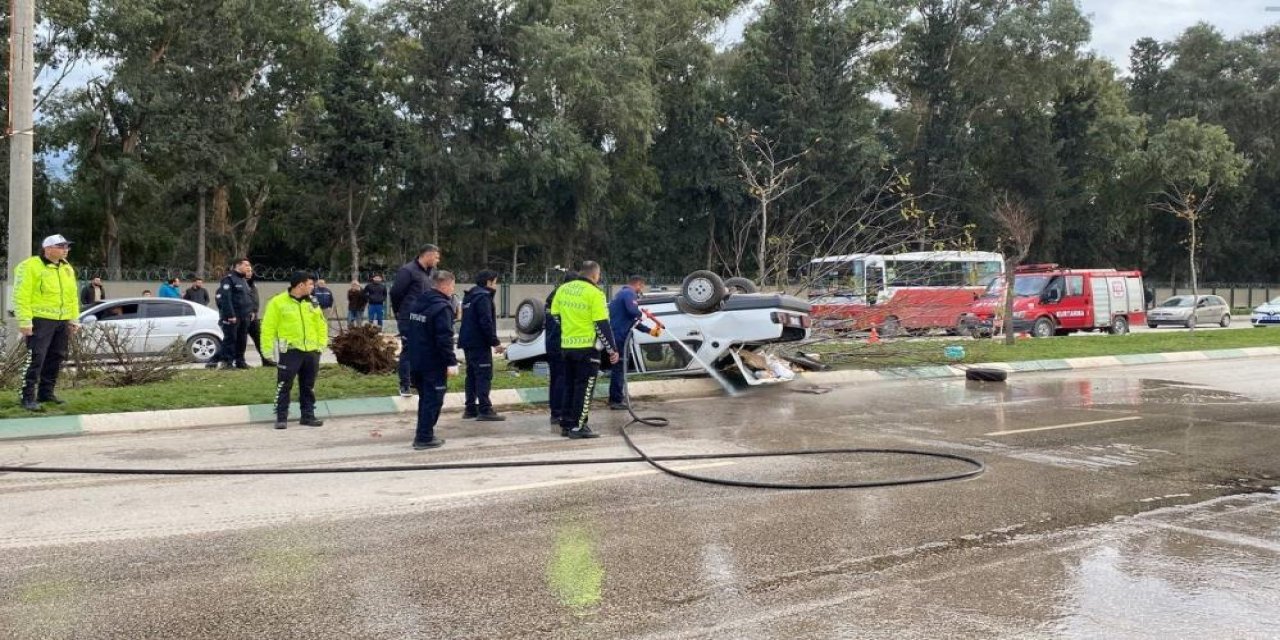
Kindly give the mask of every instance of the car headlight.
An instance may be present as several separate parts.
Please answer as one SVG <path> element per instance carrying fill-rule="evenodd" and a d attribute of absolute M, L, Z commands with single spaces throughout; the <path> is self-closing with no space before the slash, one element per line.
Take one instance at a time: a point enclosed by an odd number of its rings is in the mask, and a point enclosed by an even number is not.
<path fill-rule="evenodd" d="M 1014 311 L 1012 315 L 1013 315 L 1013 317 L 1017 319 L 1021 319 L 1025 318 L 1026 314 L 1026 312 L 1022 311 Z"/>

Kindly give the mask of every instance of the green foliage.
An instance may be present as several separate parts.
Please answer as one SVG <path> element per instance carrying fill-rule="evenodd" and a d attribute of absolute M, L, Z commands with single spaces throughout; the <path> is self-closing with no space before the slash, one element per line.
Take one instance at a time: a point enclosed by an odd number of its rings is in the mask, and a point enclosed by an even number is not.
<path fill-rule="evenodd" d="M 611 272 L 682 273 L 699 267 L 757 273 L 755 251 L 738 251 L 759 227 L 759 203 L 744 188 L 738 134 L 754 130 L 775 143 L 777 158 L 797 157 L 796 187 L 771 205 L 765 245 L 771 269 L 793 269 L 813 254 L 847 252 L 878 244 L 884 249 L 949 242 L 942 229 L 967 229 L 976 248 L 990 248 L 999 233 L 989 221 L 994 194 L 1007 193 L 1028 205 L 1040 231 L 1029 260 L 1145 269 L 1162 279 L 1185 277 L 1181 224 L 1148 208 L 1152 191 L 1213 189 L 1213 218 L 1203 227 L 1204 267 L 1208 279 L 1280 279 L 1280 28 L 1228 39 L 1207 25 L 1194 25 L 1169 42 L 1141 39 L 1132 47 L 1129 79 L 1085 50 L 1091 25 L 1074 0 L 778 0 L 755 4 L 742 0 L 394 0 L 368 5 L 340 0 L 51 0 L 42 4 L 41 60 L 52 75 L 80 56 L 104 66 L 98 76 L 79 86 L 62 85 L 44 102 L 39 144 L 70 159 L 59 180 L 38 176 L 36 228 L 76 236 L 78 264 L 118 268 L 157 265 L 196 268 L 198 211 L 206 211 L 208 264 L 245 252 L 258 263 L 325 269 L 333 278 L 394 268 L 428 240 L 445 246 L 445 266 L 468 272 L 484 266 L 543 275 L 554 266 L 601 258 Z M 920 234 L 852 218 L 849 212 L 910 210 Z M 743 41 L 720 51 L 712 44 L 727 16 L 753 8 Z"/>

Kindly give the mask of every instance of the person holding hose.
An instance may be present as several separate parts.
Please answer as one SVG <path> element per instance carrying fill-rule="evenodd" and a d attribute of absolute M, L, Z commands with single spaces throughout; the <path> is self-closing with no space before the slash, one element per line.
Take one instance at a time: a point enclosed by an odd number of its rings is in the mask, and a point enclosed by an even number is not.
<path fill-rule="evenodd" d="M 650 328 L 642 323 L 637 324 L 642 317 L 641 311 L 638 305 L 638 298 L 645 292 L 646 282 L 642 276 L 634 275 L 629 278 L 629 284 L 620 288 L 609 306 L 609 315 L 611 328 L 616 344 L 620 350 L 625 352 L 631 337 L 632 327 L 655 336 L 659 335 L 660 331 L 657 327 Z M 625 367 L 621 364 L 612 368 L 610 373 L 609 406 L 610 410 L 625 410 L 629 408 L 626 402 L 623 389 L 626 374 Z"/>
<path fill-rule="evenodd" d="M 590 404 L 598 377 L 600 352 L 595 346 L 598 341 L 602 343 L 609 363 L 616 366 L 620 357 L 609 322 L 609 315 L 604 293 L 597 286 L 601 273 L 600 264 L 587 260 L 579 270 L 579 278 L 561 286 L 555 295 L 550 313 L 557 318 L 561 331 L 560 343 L 564 361 L 569 403 L 561 417 L 561 435 L 573 439 L 583 439 L 600 437 L 588 425 Z"/>

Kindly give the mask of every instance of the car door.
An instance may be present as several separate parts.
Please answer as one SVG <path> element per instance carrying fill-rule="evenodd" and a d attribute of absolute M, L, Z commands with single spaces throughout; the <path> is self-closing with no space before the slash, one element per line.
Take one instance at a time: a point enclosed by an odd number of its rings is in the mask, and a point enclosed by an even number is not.
<path fill-rule="evenodd" d="M 1087 312 L 1090 308 L 1088 297 L 1085 292 L 1084 275 L 1068 275 L 1061 278 L 1063 295 L 1055 313 L 1061 329 L 1080 329 L 1092 327 L 1094 318 Z"/>
<path fill-rule="evenodd" d="M 145 351 L 149 353 L 162 352 L 176 341 L 183 340 L 193 327 L 195 319 L 195 310 L 188 304 L 178 300 L 155 300 L 144 303 L 144 313 L 146 320 Z"/>
<path fill-rule="evenodd" d="M 131 353 L 139 353 L 144 349 L 145 321 L 140 303 L 127 301 L 107 305 L 94 312 L 95 321 L 87 327 L 88 335 L 88 347 L 101 354 L 109 354 L 118 349 Z"/>

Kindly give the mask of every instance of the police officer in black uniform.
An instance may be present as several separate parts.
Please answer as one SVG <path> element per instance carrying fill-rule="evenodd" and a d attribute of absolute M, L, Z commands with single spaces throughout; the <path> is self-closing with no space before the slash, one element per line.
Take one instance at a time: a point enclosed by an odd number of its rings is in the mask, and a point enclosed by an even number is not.
<path fill-rule="evenodd" d="M 224 335 L 221 351 L 206 366 L 213 369 L 220 364 L 225 368 L 249 368 L 244 359 L 250 325 L 253 319 L 254 303 L 250 286 L 246 279 L 252 272 L 251 261 L 242 258 L 236 261 L 229 272 L 221 281 L 215 296 L 220 316 L 220 325 Z"/>

